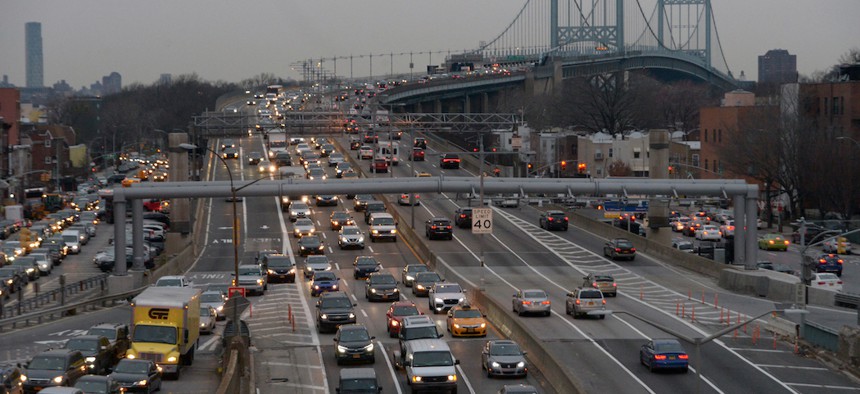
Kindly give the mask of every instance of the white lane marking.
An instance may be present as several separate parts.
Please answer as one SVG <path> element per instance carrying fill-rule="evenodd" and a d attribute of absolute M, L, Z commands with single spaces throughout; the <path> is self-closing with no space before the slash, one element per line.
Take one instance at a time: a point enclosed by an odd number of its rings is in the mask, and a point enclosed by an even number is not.
<path fill-rule="evenodd" d="M 369 317 L 368 316 L 364 309 L 361 309 L 360 311 L 365 318 Z"/>
<path fill-rule="evenodd" d="M 209 346 L 213 346 L 213 351 L 214 349 L 213 343 L 214 344 L 218 341 L 219 337 L 218 336 L 214 336 L 207 341 L 201 346 L 200 347 L 201 349 L 205 349 L 209 347 Z"/>
<path fill-rule="evenodd" d="M 727 347 L 727 349 L 734 351 L 748 351 L 753 352 L 774 353 L 789 353 L 789 351 L 781 350 L 761 349 L 747 348 Z"/>
<path fill-rule="evenodd" d="M 273 381 L 268 383 L 279 386 L 295 387 L 298 388 L 308 388 L 314 390 L 322 390 L 325 392 L 329 392 L 328 386 L 326 381 L 325 386 L 318 386 L 309 384 L 305 384 L 291 383 L 279 381 Z"/>
<path fill-rule="evenodd" d="M 812 387 L 816 387 L 820 388 L 833 389 L 850 390 L 855 391 L 860 390 L 856 387 L 846 386 L 822 385 L 816 384 L 798 383 L 786 383 L 793 386 Z"/>
<path fill-rule="evenodd" d="M 475 392 L 466 375 L 462 369 L 459 364 L 455 366 L 471 394 L 475 394 Z"/>
<path fill-rule="evenodd" d="M 373 246 L 368 245 L 367 248 L 371 253 L 375 253 L 375 252 L 372 247 Z"/>
<path fill-rule="evenodd" d="M 339 265 L 339 263 L 335 262 L 335 267 L 338 271 L 339 270 L 341 269 Z"/>
<path fill-rule="evenodd" d="M 321 236 L 322 234 L 323 239 L 327 239 L 326 233 L 324 232 L 320 232 Z"/>
<path fill-rule="evenodd" d="M 355 295 L 351 293 L 350 294 L 351 298 L 355 301 L 357 302 L 357 299 Z"/>
<path fill-rule="evenodd" d="M 377 340 L 377 343 L 382 353 L 387 365 L 388 369 L 391 374 L 392 379 L 395 387 L 398 394 L 402 394 L 402 390 L 398 381 L 398 377 L 397 373 L 393 367 L 391 360 L 390 360 L 386 351 L 381 341 Z"/>
<path fill-rule="evenodd" d="M 826 371 L 830 369 L 826 368 L 820 367 L 798 366 L 780 365 L 761 364 L 757 364 L 760 366 L 766 368 L 783 368 L 790 369 L 813 370 L 819 370 Z"/>

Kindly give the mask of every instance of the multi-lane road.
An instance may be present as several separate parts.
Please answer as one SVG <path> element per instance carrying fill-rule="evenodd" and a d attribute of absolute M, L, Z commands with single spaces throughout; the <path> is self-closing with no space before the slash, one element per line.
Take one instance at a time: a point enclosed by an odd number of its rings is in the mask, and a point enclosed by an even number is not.
<path fill-rule="evenodd" d="M 499 305 L 509 305 L 515 289 L 542 288 L 550 294 L 554 313 L 548 317 L 518 317 L 531 333 L 588 392 L 821 392 L 826 389 L 860 390 L 855 382 L 817 361 L 794 354 L 792 346 L 758 332 L 755 324 L 700 347 L 701 359 L 695 357 L 693 345 L 684 344 L 692 357 L 690 374 L 652 374 L 638 362 L 639 347 L 651 338 L 671 337 L 668 332 L 632 317 L 636 314 L 690 337 L 701 337 L 725 327 L 725 312 L 730 309 L 733 323 L 740 316 L 756 315 L 773 308 L 773 304 L 761 299 L 724 293 L 713 280 L 676 269 L 665 263 L 642 254 L 633 262 L 614 262 L 601 257 L 602 239 L 579 229 L 551 233 L 537 227 L 538 210 L 526 206 L 512 209 L 495 209 L 494 233 L 481 239 L 465 230 L 455 229 L 453 241 L 426 241 L 438 258 L 440 273 L 447 279 L 483 289 Z M 308 282 L 299 280 L 294 284 L 271 284 L 266 295 L 251 298 L 253 306 L 244 313 L 253 333 L 254 370 L 260 392 L 333 392 L 340 367 L 335 364 L 333 334 L 318 334 L 315 327 L 315 309 Z M 335 232 L 328 230 L 328 215 L 335 210 L 352 210 L 352 200 L 341 199 L 337 207 L 312 207 L 311 217 L 321 234 L 345 291 L 354 298 L 358 322 L 366 325 L 375 338 L 376 358 L 373 367 L 387 392 L 409 392 L 404 373 L 392 367 L 391 353 L 398 344 L 385 333 L 385 314 L 388 304 L 364 301 L 364 282 L 352 279 L 352 260 L 358 255 L 372 255 L 382 262 L 383 269 L 399 277 L 401 267 L 419 262 L 406 242 L 367 243 L 367 249 L 342 251 L 337 246 Z M 278 249 L 294 257 L 302 268 L 303 259 L 296 256 L 296 240 L 289 235 L 293 228 L 279 208 L 276 197 L 249 197 L 240 202 L 241 260 L 250 263 L 258 250 Z M 23 361 L 39 350 L 78 335 L 96 321 L 128 321 L 128 307 L 118 307 L 0 335 L 0 361 Z M 214 199 L 204 201 L 206 217 L 205 249 L 188 274 L 198 284 L 228 282 L 233 263 L 231 203 Z M 505 329 L 493 325 L 487 338 L 459 339 L 444 335 L 460 362 L 458 392 L 492 393 L 505 384 L 528 383 L 544 392 L 556 392 L 534 368 L 527 379 L 509 380 L 488 379 L 480 367 L 480 348 L 486 340 L 505 336 Z M 613 273 L 619 284 L 619 297 L 608 299 L 607 308 L 618 312 L 604 319 L 575 319 L 564 314 L 565 293 L 582 284 L 582 277 L 589 272 Z M 196 362 L 179 382 L 166 382 L 164 392 L 213 391 L 219 377 L 212 371 L 218 358 L 217 334 L 202 338 Z M 398 208 L 406 219 L 414 213 L 417 233 L 423 235 L 423 221 L 436 216 L 452 217 L 454 210 L 468 202 L 445 194 L 421 195 L 421 206 Z M 262 140 L 256 136 L 240 139 L 240 159 L 227 162 L 237 181 L 259 178 L 256 167 L 247 165 L 243 158 L 250 151 L 266 152 Z M 421 172 L 467 175 L 467 170 L 441 170 L 431 154 L 426 162 L 410 163 L 401 148 L 401 165 L 393 168 L 395 177 L 409 177 Z M 400 292 L 435 320 L 441 332 L 445 332 L 444 315 L 431 315 L 425 298 L 416 298 L 401 283 Z M 228 175 L 220 161 L 210 158 L 207 163 L 210 179 L 227 180 Z M 82 272 L 96 271 L 88 259 L 79 265 Z M 482 241 L 486 265 L 482 270 L 478 263 Z M 367 233 L 367 226 L 354 214 L 360 227 Z M 370 164 L 368 160 L 360 161 L 363 170 Z M 333 168 L 322 166 L 333 178 Z M 355 151 L 342 152 L 354 159 Z M 100 227 L 100 235 L 112 233 Z M 349 146 L 340 136 L 340 146 Z M 718 294 L 719 308 L 713 305 Z"/>

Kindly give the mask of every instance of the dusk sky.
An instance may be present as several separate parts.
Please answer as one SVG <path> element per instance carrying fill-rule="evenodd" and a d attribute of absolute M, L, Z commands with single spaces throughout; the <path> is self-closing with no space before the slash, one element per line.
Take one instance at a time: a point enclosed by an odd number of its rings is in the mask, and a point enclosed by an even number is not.
<path fill-rule="evenodd" d="M 426 54 L 430 51 L 460 51 L 473 48 L 503 32 L 525 2 L 521 0 L 439 0 L 428 2 L 401 0 L 315 0 L 295 1 L 273 0 L 156 0 L 138 1 L 116 0 L 10 0 L 4 2 L 0 16 L 0 75 L 8 75 L 12 84 L 25 86 L 24 41 L 25 23 L 33 21 L 42 23 L 45 83 L 49 86 L 63 78 L 75 89 L 90 84 L 115 70 L 123 76 L 123 84 L 155 82 L 161 73 L 179 74 L 196 73 L 203 79 L 236 82 L 263 72 L 300 80 L 302 74 L 290 70 L 290 65 L 301 60 L 353 55 L 353 76 L 368 75 L 370 63 L 366 55 L 373 52 L 373 74 L 388 73 L 391 63 L 388 53 L 426 52 L 413 55 L 416 73 L 422 73 L 426 64 L 443 62 L 445 53 Z M 803 76 L 830 67 L 848 50 L 860 47 L 860 0 L 713 0 L 713 8 L 725 57 L 735 77 L 743 70 L 749 80 L 757 79 L 757 57 L 770 49 L 782 48 L 797 56 L 798 70 Z M 408 72 L 408 55 L 394 57 L 394 71 Z M 349 77 L 349 58 L 337 61 L 337 75 Z M 648 14 L 656 0 L 640 0 Z M 334 65 L 331 61 L 325 65 L 331 72 Z"/>

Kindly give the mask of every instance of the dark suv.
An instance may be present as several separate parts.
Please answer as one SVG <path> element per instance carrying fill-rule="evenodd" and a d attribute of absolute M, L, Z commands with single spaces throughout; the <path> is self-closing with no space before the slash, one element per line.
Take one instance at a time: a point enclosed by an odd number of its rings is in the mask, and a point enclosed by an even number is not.
<path fill-rule="evenodd" d="M 472 208 L 460 208 L 455 211 L 455 217 L 454 221 L 456 225 L 460 228 L 471 228 L 472 222 L 471 224 L 472 216 Z"/>
<path fill-rule="evenodd" d="M 427 238 L 431 240 L 438 238 L 452 240 L 453 238 L 452 227 L 452 223 L 449 219 L 440 217 L 435 217 L 426 221 L 425 226 L 425 231 Z"/>
<path fill-rule="evenodd" d="M 564 212 L 556 210 L 549 210 L 551 211 L 542 212 L 539 219 L 539 227 L 549 230 L 557 230 L 568 231 L 568 218 Z"/>
<path fill-rule="evenodd" d="M 366 281 L 366 299 L 369 301 L 381 300 L 382 301 L 400 301 L 400 296 L 399 290 L 397 287 L 398 282 L 397 281 L 392 274 L 385 272 L 377 272 L 369 275 Z"/>
<path fill-rule="evenodd" d="M 71 338 L 66 342 L 65 349 L 76 350 L 81 352 L 85 359 L 89 373 L 96 374 L 105 374 L 109 372 L 117 361 L 116 354 L 107 337 L 92 335 L 84 335 Z"/>
<path fill-rule="evenodd" d="M 356 322 L 356 318 L 353 307 L 356 306 L 350 299 L 346 293 L 338 291 L 336 292 L 329 292 L 321 294 L 320 298 L 317 302 L 316 306 L 317 310 L 317 327 L 319 332 L 330 331 L 336 330 L 340 325 L 347 324 L 352 324 Z"/>
<path fill-rule="evenodd" d="M 384 202 L 376 200 L 372 200 L 367 202 L 364 206 L 364 219 L 366 224 L 370 224 L 370 217 L 372 213 L 377 212 L 385 212 L 386 210 Z"/>
<path fill-rule="evenodd" d="M 265 265 L 269 282 L 281 282 L 294 283 L 296 275 L 296 268 L 292 261 L 288 256 L 280 254 L 266 256 L 263 260 L 265 261 Z"/>
<path fill-rule="evenodd" d="M 36 393 L 47 387 L 56 386 L 73 386 L 79 377 L 85 375 L 87 370 L 84 356 L 80 351 L 67 349 L 55 349 L 45 351 L 33 357 L 25 366 L 24 376 L 27 376 L 24 385 L 24 393 Z"/>

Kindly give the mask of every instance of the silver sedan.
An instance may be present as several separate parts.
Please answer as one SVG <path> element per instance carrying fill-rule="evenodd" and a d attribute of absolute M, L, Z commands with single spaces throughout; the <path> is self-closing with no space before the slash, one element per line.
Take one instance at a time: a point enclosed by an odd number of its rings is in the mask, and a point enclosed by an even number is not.
<path fill-rule="evenodd" d="M 513 295 L 512 306 L 513 312 L 514 312 L 521 316 L 527 313 L 539 313 L 548 316 L 551 314 L 551 303 L 546 292 L 544 290 L 536 289 L 527 289 L 523 290 L 519 290 L 516 294 Z"/>
<path fill-rule="evenodd" d="M 315 226 L 312 220 L 307 218 L 302 218 L 297 220 L 294 224 L 294 231 L 293 233 L 294 237 L 299 238 L 310 235 L 314 235 L 316 232 Z"/>

